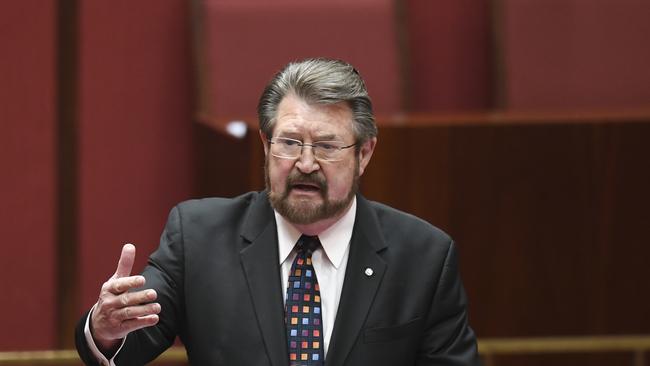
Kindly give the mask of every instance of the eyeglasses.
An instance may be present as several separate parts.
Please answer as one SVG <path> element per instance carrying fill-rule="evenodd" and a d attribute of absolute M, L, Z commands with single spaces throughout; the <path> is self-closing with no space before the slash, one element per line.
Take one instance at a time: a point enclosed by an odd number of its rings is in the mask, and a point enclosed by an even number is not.
<path fill-rule="evenodd" d="M 343 141 L 318 141 L 311 144 L 304 143 L 301 141 L 289 138 L 277 137 L 267 140 L 270 144 L 270 151 L 273 156 L 285 159 L 296 159 L 300 157 L 303 148 L 308 146 L 312 148 L 312 152 L 315 158 L 320 161 L 333 162 L 342 160 L 344 151 L 342 150 L 356 146 L 356 143 L 345 146 Z"/>

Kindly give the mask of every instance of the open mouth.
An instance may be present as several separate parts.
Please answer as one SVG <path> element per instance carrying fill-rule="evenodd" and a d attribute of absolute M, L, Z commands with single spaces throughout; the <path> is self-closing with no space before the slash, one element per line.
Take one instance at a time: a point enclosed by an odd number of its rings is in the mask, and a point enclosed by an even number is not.
<path fill-rule="evenodd" d="M 292 189 L 307 192 L 316 192 L 320 191 L 320 187 L 318 185 L 310 183 L 299 183 L 291 186 Z"/>

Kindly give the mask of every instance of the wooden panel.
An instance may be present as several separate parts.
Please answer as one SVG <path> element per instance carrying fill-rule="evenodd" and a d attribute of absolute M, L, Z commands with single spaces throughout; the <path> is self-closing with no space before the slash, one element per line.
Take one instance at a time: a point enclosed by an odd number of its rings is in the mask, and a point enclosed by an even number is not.
<path fill-rule="evenodd" d="M 422 217 L 452 234 L 460 247 L 462 272 L 471 302 L 471 320 L 480 337 L 556 336 L 563 335 L 646 333 L 650 327 L 650 318 L 645 310 L 650 302 L 644 279 L 650 275 L 650 268 L 643 263 L 650 253 L 645 232 L 649 217 L 646 208 L 650 206 L 650 144 L 650 115 L 647 110 L 602 113 L 586 112 L 566 115 L 552 114 L 484 114 L 447 116 L 403 116 L 396 119 L 382 119 L 378 147 L 361 183 L 362 191 L 369 197 Z M 260 142 L 254 139 L 248 142 L 254 150 Z"/>
<path fill-rule="evenodd" d="M 256 147 L 261 145 L 259 135 L 255 133 L 248 133 L 242 140 L 222 133 L 220 129 L 215 129 L 203 124 L 196 124 L 195 130 L 196 140 L 195 148 L 197 165 L 195 194 L 200 197 L 216 196 L 221 197 L 234 197 L 250 190 L 264 190 L 263 173 L 263 158 Z M 256 162 L 253 169 L 247 162 Z"/>
<path fill-rule="evenodd" d="M 56 265 L 55 261 L 56 233 L 56 91 L 56 2 L 51 0 L 4 1 L 0 6 L 0 42 L 2 49 L 0 60 L 0 122 L 2 129 L 0 136 L 0 200 L 2 204 L 0 211 L 0 231 L 3 237 L 2 250 L 0 257 L 0 287 L 3 291 L 0 307 L 0 322 L 3 330 L 0 334 L 0 350 L 20 350 L 34 348 L 50 348 L 55 346 L 56 282 Z"/>
<path fill-rule="evenodd" d="M 513 123 L 416 126 L 411 128 L 394 126 L 382 128 L 376 154 L 363 179 L 362 188 L 366 195 L 422 217 L 448 231 L 456 240 L 460 249 L 461 267 L 470 300 L 471 322 L 480 337 L 647 333 L 650 328 L 650 297 L 645 279 L 650 277 L 650 267 L 645 263 L 650 254 L 647 237 L 650 177 L 650 117 L 644 122 L 593 122 Z"/>
<path fill-rule="evenodd" d="M 546 366 L 550 365 L 557 366 L 581 366 L 610 365 L 637 366 L 634 362 L 634 355 L 630 353 L 599 353 L 597 354 L 564 354 L 542 355 L 511 355 L 495 357 L 492 364 L 494 366 L 518 366 L 522 365 L 531 366 Z"/>
<path fill-rule="evenodd" d="M 644 279 L 650 277 L 650 268 L 645 263 L 650 253 L 646 237 L 650 203 L 650 144 L 650 115 L 647 110 L 621 112 L 568 114 L 484 114 L 447 116 L 402 116 L 396 119 L 382 119 L 378 147 L 360 185 L 365 195 L 421 217 L 449 232 L 459 245 L 462 272 L 470 299 L 471 322 L 480 337 L 510 337 L 648 333 L 650 318 L 646 310 L 650 305 L 650 299 Z M 584 364 L 594 359 L 578 355 L 565 358 Z M 259 151 L 257 138 L 246 141 L 250 149 Z M 259 175 L 260 170 L 251 169 L 252 175 Z M 255 152 L 249 158 L 258 159 Z"/>

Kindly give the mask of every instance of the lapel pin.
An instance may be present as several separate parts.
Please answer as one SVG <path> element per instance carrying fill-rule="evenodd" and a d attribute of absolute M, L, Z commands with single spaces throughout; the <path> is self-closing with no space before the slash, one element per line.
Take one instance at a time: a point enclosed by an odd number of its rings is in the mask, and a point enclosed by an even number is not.
<path fill-rule="evenodd" d="M 369 268 L 366 268 L 364 272 L 366 276 L 370 277 L 371 276 L 372 276 L 374 272 L 372 268 L 368 267 Z"/>

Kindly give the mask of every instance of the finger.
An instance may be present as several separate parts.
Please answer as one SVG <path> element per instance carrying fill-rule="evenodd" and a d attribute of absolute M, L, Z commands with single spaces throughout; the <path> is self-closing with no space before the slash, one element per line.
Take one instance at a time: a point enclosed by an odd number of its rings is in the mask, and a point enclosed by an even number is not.
<path fill-rule="evenodd" d="M 115 274 L 115 278 L 119 278 L 123 277 L 130 276 L 135 259 L 136 248 L 133 244 L 128 243 L 123 246 L 117 268 Z"/>
<path fill-rule="evenodd" d="M 156 314 L 152 314 L 154 315 L 150 315 L 123 321 L 120 325 L 120 329 L 125 335 L 133 331 L 143 328 L 147 327 L 152 326 L 158 323 L 160 317 Z"/>
<path fill-rule="evenodd" d="M 136 292 L 127 292 L 120 295 L 115 298 L 109 305 L 113 305 L 116 307 L 125 307 L 137 305 L 150 302 L 155 300 L 157 296 L 155 290 L 147 290 Z"/>
<path fill-rule="evenodd" d="M 117 295 L 134 288 L 142 287 L 145 283 L 145 278 L 140 275 L 135 276 L 123 277 L 122 278 L 112 279 L 106 282 L 105 286 L 105 290 Z"/>
<path fill-rule="evenodd" d="M 126 292 L 116 296 L 106 297 L 102 299 L 102 307 L 110 309 L 110 308 L 117 309 L 131 306 L 140 305 L 152 302 L 156 300 L 157 295 L 154 290 L 143 290 L 145 291 L 133 292 Z"/>
<path fill-rule="evenodd" d="M 145 317 L 151 315 L 159 314 L 161 310 L 161 307 L 159 303 L 151 303 L 144 305 L 130 306 L 119 310 L 117 316 L 121 321 L 125 321 L 133 319 Z"/>

